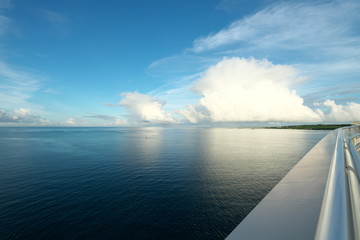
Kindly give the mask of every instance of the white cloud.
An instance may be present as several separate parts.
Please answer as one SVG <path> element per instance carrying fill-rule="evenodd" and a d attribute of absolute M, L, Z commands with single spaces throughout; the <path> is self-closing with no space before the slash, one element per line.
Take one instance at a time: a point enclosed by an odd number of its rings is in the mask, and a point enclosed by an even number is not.
<path fill-rule="evenodd" d="M 21 124 L 28 123 L 42 123 L 46 121 L 47 120 L 43 119 L 39 114 L 34 113 L 30 111 L 32 110 L 24 108 L 20 108 L 18 109 L 10 110 L 0 109 L 0 122 L 3 123 L 23 123 Z"/>
<path fill-rule="evenodd" d="M 76 120 L 73 118 L 68 118 L 65 123 L 69 125 L 73 125 L 76 124 Z"/>
<path fill-rule="evenodd" d="M 70 32 L 70 24 L 71 22 L 69 18 L 62 14 L 58 12 L 43 9 L 39 9 L 38 14 L 39 12 L 39 16 L 46 20 L 49 23 L 49 27 L 51 27 L 51 30 L 55 30 L 55 33 L 64 36 L 68 35 Z"/>
<path fill-rule="evenodd" d="M 8 29 L 10 24 L 11 24 L 11 20 L 8 18 L 4 16 L 1 16 L 0 14 L 0 36 L 6 33 Z"/>
<path fill-rule="evenodd" d="M 211 117 L 209 111 L 203 106 L 199 104 L 200 105 L 190 105 L 185 109 L 178 110 L 177 113 L 178 113 L 183 116 L 191 123 L 195 123 L 206 122 L 211 121 Z"/>
<path fill-rule="evenodd" d="M 117 118 L 113 116 L 100 114 L 90 114 L 92 115 L 87 115 L 83 117 L 90 118 L 100 119 L 106 121 L 115 121 Z"/>
<path fill-rule="evenodd" d="M 325 107 L 325 111 L 319 111 L 324 121 L 331 122 L 344 122 L 359 121 L 360 119 L 360 104 L 352 102 L 348 102 L 346 105 L 337 104 L 332 100 L 327 100 L 322 103 L 318 103 L 314 105 L 321 107 Z"/>
<path fill-rule="evenodd" d="M 191 123 L 209 122 L 254 121 L 318 122 L 348 122 L 360 120 L 360 104 L 353 102 L 348 102 L 345 104 L 338 104 L 333 100 L 328 100 L 314 104 L 318 109 L 312 109 L 304 104 L 303 98 L 297 94 L 293 87 L 297 86 L 304 78 L 300 76 L 297 70 L 291 66 L 273 64 L 267 60 L 262 60 L 238 58 L 230 58 L 221 61 L 207 70 L 198 81 L 195 82 L 192 88 L 194 91 L 201 95 L 201 99 L 195 104 L 189 105 L 186 109 L 182 109 L 176 112 L 182 115 Z"/>
<path fill-rule="evenodd" d="M 87 118 L 91 118 L 100 119 L 107 122 L 105 125 L 126 125 L 126 121 L 124 119 L 116 117 L 110 115 L 98 114 L 93 114 L 85 116 Z"/>
<path fill-rule="evenodd" d="M 107 103 L 102 103 L 102 105 L 112 107 L 118 107 L 121 105 L 117 104 Z"/>
<path fill-rule="evenodd" d="M 45 19 L 54 24 L 65 23 L 69 22 L 70 20 L 68 18 L 61 14 L 53 11 L 45 10 L 40 10 L 40 12 L 43 16 Z"/>
<path fill-rule="evenodd" d="M 147 74 L 156 77 L 162 76 L 166 78 L 174 78 L 177 76 L 181 76 L 181 79 L 184 75 L 193 75 L 205 70 L 209 64 L 213 64 L 217 62 L 217 58 L 211 58 L 207 56 L 206 57 L 187 53 L 181 54 L 163 58 L 152 62 L 147 68 Z"/>
<path fill-rule="evenodd" d="M 127 124 L 127 121 L 121 118 L 116 118 L 114 121 L 108 124 L 110 126 L 123 126 Z"/>
<path fill-rule="evenodd" d="M 81 118 L 76 118 L 70 117 L 64 122 L 52 122 L 51 125 L 57 126 L 55 125 L 64 126 L 90 126 L 95 125 L 86 120 Z"/>
<path fill-rule="evenodd" d="M 78 121 L 74 118 L 68 118 L 65 122 L 66 125 L 74 125 L 78 124 Z"/>
<path fill-rule="evenodd" d="M 40 83 L 42 80 L 40 77 L 25 71 L 13 67 L 0 60 L 0 96 L 1 100 L 0 103 L 0 107 L 7 108 L 13 108 L 13 109 L 22 107 L 34 109 L 38 111 L 42 108 L 36 105 L 29 102 L 29 100 L 33 95 L 36 91 L 40 89 Z"/>
<path fill-rule="evenodd" d="M 120 101 L 120 105 L 124 106 L 131 115 L 131 118 L 136 121 L 154 123 L 174 123 L 175 121 L 173 117 L 162 108 L 165 104 L 164 102 L 158 99 L 145 94 L 143 94 L 136 92 L 125 92 L 120 95 L 124 98 Z"/>
<path fill-rule="evenodd" d="M 33 73 L 28 69 L 25 70 L 7 63 L 3 60 L 4 56 L 0 56 L 0 108 L 12 109 L 23 108 L 29 108 L 38 111 L 42 108 L 35 104 L 30 103 L 29 100 L 33 95 L 33 93 L 39 89 L 39 84 L 42 80 L 40 77 Z M 4 35 L 10 30 L 16 29 L 16 26 L 12 26 L 12 20 L 0 13 L 0 41 Z M 7 0 L 0 0 L 0 9 L 7 8 L 11 8 L 11 1 Z M 4 48 L 3 54 L 7 52 Z"/>
<path fill-rule="evenodd" d="M 164 88 L 159 88 L 152 91 L 147 94 L 150 95 L 158 99 L 166 99 L 166 110 L 169 111 L 175 111 L 184 106 L 186 106 L 195 102 L 199 99 L 199 96 L 195 92 L 191 90 L 191 87 L 194 81 L 199 78 L 200 75 L 195 76 L 197 77 L 192 78 L 191 82 L 182 82 L 183 85 L 181 86 L 176 85 L 172 85 L 170 89 Z"/>
<path fill-rule="evenodd" d="M 2 12 L 1 11 L 0 20 L 0 36 L 4 35 L 10 28 L 12 23 L 12 21 L 7 17 L 2 14 Z M 0 10 L 1 10 L 12 7 L 11 6 L 11 4 L 9 0 L 0 0 Z"/>
<path fill-rule="evenodd" d="M 319 115 L 308 107 L 303 104 L 303 100 L 294 90 L 290 90 L 290 87 L 302 80 L 297 71 L 293 67 L 281 65 L 275 65 L 266 60 L 233 58 L 229 59 L 225 59 L 207 70 L 199 80 L 194 84 L 193 89 L 202 96 L 197 105 L 193 105 L 184 110 L 178 111 L 192 123 L 204 121 L 218 122 L 235 121 L 320 121 L 321 119 Z"/>
<path fill-rule="evenodd" d="M 196 52 L 201 52 L 216 49 L 228 45 L 235 44 L 239 47 L 268 49 L 270 48 L 291 49 L 312 48 L 319 48 L 319 52 L 324 51 L 332 51 L 332 49 L 339 53 L 343 52 L 347 49 L 347 53 L 354 54 L 351 50 L 358 50 L 359 37 L 354 37 L 354 33 L 358 27 L 360 17 L 358 13 L 360 10 L 360 3 L 356 0 L 345 0 L 343 1 L 331 1 L 323 3 L 309 3 L 311 2 L 301 3 L 287 2 L 280 4 L 275 4 L 260 11 L 255 14 L 241 19 L 234 22 L 224 29 L 214 34 L 204 37 L 195 40 L 192 50 Z"/>

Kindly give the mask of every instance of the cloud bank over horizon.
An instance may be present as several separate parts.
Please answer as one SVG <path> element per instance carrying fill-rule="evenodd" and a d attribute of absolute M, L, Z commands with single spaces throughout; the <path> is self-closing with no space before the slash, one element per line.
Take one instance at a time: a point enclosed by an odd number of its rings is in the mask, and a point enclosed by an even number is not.
<path fill-rule="evenodd" d="M 18 109 L 10 110 L 0 109 L 0 123 L 14 123 L 12 124 L 20 123 L 24 124 L 25 123 L 32 123 L 30 124 L 42 123 L 46 121 L 45 119 L 44 119 L 39 115 L 35 113 L 31 112 L 31 110 L 29 109 L 22 108 Z"/>
<path fill-rule="evenodd" d="M 187 109 L 178 111 L 190 122 L 195 123 L 206 121 L 213 122 L 244 121 L 265 121 L 306 122 L 350 122 L 360 118 L 360 104 L 350 102 L 345 105 L 338 105 L 332 100 L 327 100 L 322 103 L 314 103 L 315 106 L 323 108 L 312 109 L 308 106 L 304 105 L 304 99 L 296 93 L 292 86 L 296 86 L 304 79 L 294 67 L 282 65 L 275 65 L 265 59 L 263 60 L 250 59 L 232 58 L 230 59 L 225 59 L 214 66 L 210 67 L 203 75 L 193 86 L 193 90 L 202 96 L 197 105 L 190 105 Z"/>
<path fill-rule="evenodd" d="M 360 104 L 353 102 L 349 102 L 344 105 L 336 104 L 334 100 L 327 100 L 321 103 L 316 103 L 313 105 L 323 107 L 326 109 L 323 111 L 318 110 L 318 114 L 319 114 L 323 121 L 332 122 L 341 122 L 358 121 L 360 118 Z"/>
<path fill-rule="evenodd" d="M 200 95 L 198 102 L 190 105 L 183 109 L 177 109 L 177 113 L 183 116 L 183 120 L 176 120 L 170 113 L 165 111 L 165 102 L 148 95 L 135 92 L 122 94 L 124 99 L 119 103 L 131 113 L 131 118 L 150 123 L 178 123 L 187 122 L 191 123 L 222 122 L 269 122 L 273 121 L 288 122 L 349 122 L 360 119 L 360 104 L 353 102 L 349 102 L 345 105 L 337 105 L 334 100 L 329 99 L 323 102 L 313 103 L 315 108 L 305 105 L 302 97 L 297 94 L 295 87 L 306 80 L 294 66 L 274 64 L 265 59 L 259 60 L 252 58 L 248 59 L 235 57 L 233 58 L 226 58 L 206 70 L 199 79 L 193 83 L 191 90 Z"/>

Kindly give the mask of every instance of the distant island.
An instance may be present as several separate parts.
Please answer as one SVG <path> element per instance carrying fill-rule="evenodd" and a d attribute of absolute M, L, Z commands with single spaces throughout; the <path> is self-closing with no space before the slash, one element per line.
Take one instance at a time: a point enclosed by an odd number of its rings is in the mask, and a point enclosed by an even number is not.
<path fill-rule="evenodd" d="M 350 124 L 329 124 L 331 125 L 325 124 L 318 124 L 314 125 L 297 125 L 285 126 L 267 127 L 265 128 L 272 129 L 295 129 L 312 130 L 333 130 L 339 128 L 350 126 L 352 125 Z"/>

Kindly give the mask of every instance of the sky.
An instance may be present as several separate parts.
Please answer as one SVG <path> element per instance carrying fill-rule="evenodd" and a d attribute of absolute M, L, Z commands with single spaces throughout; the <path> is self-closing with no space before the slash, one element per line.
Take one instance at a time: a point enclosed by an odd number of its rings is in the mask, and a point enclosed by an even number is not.
<path fill-rule="evenodd" d="M 130 126 L 235 123 L 242 126 L 251 123 L 263 125 L 301 122 L 312 123 L 346 123 L 360 120 L 360 13 L 360 0 L 313 1 L 295 0 L 272 1 L 268 0 L 151 0 L 114 1 L 74 0 L 51 1 L 43 0 L 0 0 L 0 126 Z"/>

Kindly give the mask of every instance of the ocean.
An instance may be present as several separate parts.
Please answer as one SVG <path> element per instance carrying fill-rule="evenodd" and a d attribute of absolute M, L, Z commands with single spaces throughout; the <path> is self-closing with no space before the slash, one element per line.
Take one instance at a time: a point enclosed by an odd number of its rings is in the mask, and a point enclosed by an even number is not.
<path fill-rule="evenodd" d="M 145 128 L 55 128 L 1 127 L 0 132 L 0 239 L 87 239 L 224 239 L 307 152 L 330 131 L 269 129 L 213 128 L 188 127 L 178 128 L 149 127 Z"/>

